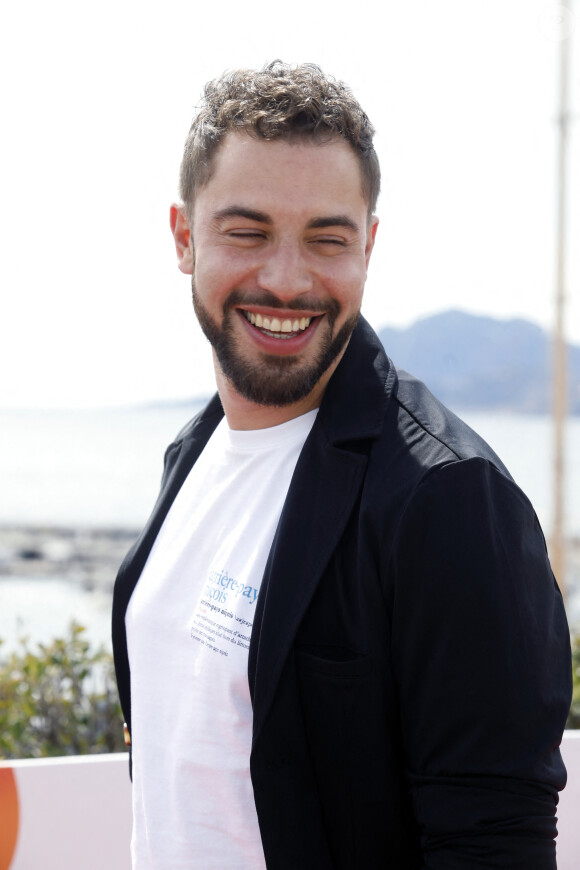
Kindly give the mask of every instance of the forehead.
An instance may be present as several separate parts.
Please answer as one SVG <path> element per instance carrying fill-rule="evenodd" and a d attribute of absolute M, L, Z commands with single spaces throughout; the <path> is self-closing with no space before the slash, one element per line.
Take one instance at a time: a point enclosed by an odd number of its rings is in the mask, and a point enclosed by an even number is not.
<path fill-rule="evenodd" d="M 290 140 L 284 139 L 268 140 L 258 139 L 244 132 L 230 132 L 225 137 L 214 157 L 212 173 L 207 183 L 197 192 L 193 215 L 208 208 L 222 209 L 232 204 L 252 206 L 267 210 L 301 209 L 308 212 L 319 210 L 337 213 L 348 208 L 356 210 L 368 208 L 363 191 L 361 171 L 357 157 L 351 147 L 338 137 L 321 142 L 306 139 Z"/>

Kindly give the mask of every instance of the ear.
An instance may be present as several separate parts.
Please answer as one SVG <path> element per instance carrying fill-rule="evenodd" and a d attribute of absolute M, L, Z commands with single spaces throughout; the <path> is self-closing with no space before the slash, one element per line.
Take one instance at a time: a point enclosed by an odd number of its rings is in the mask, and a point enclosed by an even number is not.
<path fill-rule="evenodd" d="M 367 230 L 367 239 L 365 249 L 365 257 L 367 270 L 371 255 L 375 242 L 376 234 L 379 222 L 379 218 L 375 215 L 373 215 L 369 222 Z"/>
<path fill-rule="evenodd" d="M 172 204 L 170 208 L 170 225 L 175 244 L 179 269 L 185 274 L 192 274 L 193 270 L 193 248 L 190 228 L 188 219 L 185 211 L 185 207 Z"/>

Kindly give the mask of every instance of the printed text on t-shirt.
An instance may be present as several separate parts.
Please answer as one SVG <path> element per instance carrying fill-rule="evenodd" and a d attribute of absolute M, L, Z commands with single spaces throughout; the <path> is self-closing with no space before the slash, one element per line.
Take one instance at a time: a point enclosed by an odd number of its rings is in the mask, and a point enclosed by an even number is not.
<path fill-rule="evenodd" d="M 251 605 L 255 604 L 258 596 L 258 589 L 252 586 L 237 581 L 228 575 L 227 571 L 223 570 L 219 571 L 215 570 L 210 573 L 204 592 L 209 599 L 221 604 L 236 600 L 242 596 L 248 599 L 247 603 Z"/>

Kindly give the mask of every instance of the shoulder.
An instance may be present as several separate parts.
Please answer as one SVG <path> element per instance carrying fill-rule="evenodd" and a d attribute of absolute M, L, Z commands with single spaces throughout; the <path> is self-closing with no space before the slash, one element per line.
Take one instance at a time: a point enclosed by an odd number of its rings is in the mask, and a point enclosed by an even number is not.
<path fill-rule="evenodd" d="M 344 356 L 329 384 L 320 411 L 318 425 L 324 428 L 330 443 L 347 447 L 362 442 L 355 450 L 365 450 L 365 445 L 370 446 L 379 463 L 394 455 L 400 463 L 407 452 L 417 466 L 426 469 L 443 462 L 478 457 L 486 459 L 508 476 L 508 472 L 500 459 L 481 437 L 433 395 L 425 384 L 397 366 L 390 360 L 379 338 L 362 317 L 352 336 Z"/>
<path fill-rule="evenodd" d="M 531 510 L 528 500 L 515 483 L 501 459 L 483 438 L 436 398 L 423 383 L 402 370 L 395 369 L 396 378 L 383 419 L 380 433 L 370 447 L 366 485 L 369 496 L 375 505 L 396 506 L 400 522 L 412 506 L 427 504 L 442 517 L 452 514 L 462 499 L 476 492 L 481 496 L 496 502 L 502 492 L 501 502 L 514 502 L 527 511 Z M 439 508 L 434 504 L 439 500 Z"/>
<path fill-rule="evenodd" d="M 409 439 L 419 439 L 430 452 L 446 452 L 450 460 L 460 460 L 480 458 L 488 461 L 503 474 L 509 478 L 509 472 L 500 458 L 485 440 L 465 422 L 434 396 L 425 384 L 402 369 L 397 369 L 397 385 L 394 404 L 396 409 L 398 429 Z M 438 444 L 441 451 L 436 450 Z"/>

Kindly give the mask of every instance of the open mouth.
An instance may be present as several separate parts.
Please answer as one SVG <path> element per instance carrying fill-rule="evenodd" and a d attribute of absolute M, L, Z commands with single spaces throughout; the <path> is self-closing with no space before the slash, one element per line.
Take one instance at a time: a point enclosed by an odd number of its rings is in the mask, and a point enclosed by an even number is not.
<path fill-rule="evenodd" d="M 284 339 L 293 338 L 302 333 L 307 329 L 315 318 L 311 317 L 306 317 L 290 319 L 290 318 L 281 319 L 276 317 L 269 317 L 242 310 L 242 313 L 247 320 L 264 334 L 277 339 Z"/>

